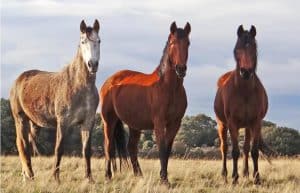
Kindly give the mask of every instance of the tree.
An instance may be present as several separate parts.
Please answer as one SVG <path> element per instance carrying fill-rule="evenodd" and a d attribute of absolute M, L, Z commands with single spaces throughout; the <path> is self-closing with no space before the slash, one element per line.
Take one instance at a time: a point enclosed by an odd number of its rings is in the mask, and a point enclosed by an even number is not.
<path fill-rule="evenodd" d="M 176 138 L 177 141 L 180 141 L 184 143 L 189 147 L 199 147 L 203 145 L 212 146 L 214 145 L 214 142 L 217 137 L 216 123 L 214 120 L 207 116 L 203 114 L 199 114 L 195 116 L 185 116 L 182 121 L 181 127 L 178 134 Z"/>
<path fill-rule="evenodd" d="M 270 145 L 273 149 L 282 155 L 295 155 L 300 154 L 300 136 L 299 131 L 296 130 L 291 128 L 283 127 L 267 127 L 263 128 L 263 137 L 266 143 Z"/>
<path fill-rule="evenodd" d="M 16 135 L 15 130 L 15 126 L 11 111 L 9 100 L 8 100 L 1 98 L 1 154 L 5 154 L 10 153 L 16 154 L 17 153 L 17 149 L 15 143 L 16 139 L 15 137 Z"/>

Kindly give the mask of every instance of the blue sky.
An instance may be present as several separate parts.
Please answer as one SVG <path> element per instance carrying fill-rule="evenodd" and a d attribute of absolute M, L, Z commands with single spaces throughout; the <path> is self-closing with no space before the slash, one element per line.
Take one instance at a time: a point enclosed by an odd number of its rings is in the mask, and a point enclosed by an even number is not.
<path fill-rule="evenodd" d="M 99 1 L 89 0 L 83 1 L 25 0 L 2 0 L 1 5 L 1 97 L 8 98 L 9 89 L 19 74 L 26 70 L 35 69 L 50 71 L 58 71 L 70 62 L 74 56 L 79 42 L 79 24 L 83 18 L 90 26 L 96 17 L 100 22 L 100 36 L 102 40 L 100 58 L 100 67 L 97 73 L 97 87 L 99 88 L 105 79 L 115 72 L 122 69 L 129 69 L 141 71 L 146 73 L 153 71 L 158 64 L 169 32 L 169 27 L 172 21 L 176 21 L 178 26 L 183 27 L 187 21 L 192 25 L 191 42 L 187 76 L 184 83 L 188 97 L 188 105 L 187 114 L 191 115 L 199 113 L 204 113 L 214 117 L 213 102 L 216 90 L 216 81 L 220 75 L 234 68 L 233 49 L 236 39 L 236 28 L 242 23 L 247 30 L 252 25 L 256 25 L 259 54 L 257 72 L 268 93 L 270 105 L 266 119 L 278 123 L 278 125 L 292 127 L 300 129 L 300 22 L 300 2 L 295 0 L 279 1 L 264 0 L 242 1 L 193 0 L 181 1 L 174 0 L 154 1 Z"/>

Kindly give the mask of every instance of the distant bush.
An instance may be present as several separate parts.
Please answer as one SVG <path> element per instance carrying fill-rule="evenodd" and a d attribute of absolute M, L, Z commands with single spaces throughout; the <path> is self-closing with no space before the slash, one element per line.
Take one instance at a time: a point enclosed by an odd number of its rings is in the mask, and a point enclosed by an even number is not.
<path fill-rule="evenodd" d="M 300 136 L 299 131 L 290 128 L 284 127 L 268 127 L 263 129 L 263 134 L 265 142 L 270 146 L 276 151 L 282 155 L 288 155 L 288 156 L 300 154 Z"/>

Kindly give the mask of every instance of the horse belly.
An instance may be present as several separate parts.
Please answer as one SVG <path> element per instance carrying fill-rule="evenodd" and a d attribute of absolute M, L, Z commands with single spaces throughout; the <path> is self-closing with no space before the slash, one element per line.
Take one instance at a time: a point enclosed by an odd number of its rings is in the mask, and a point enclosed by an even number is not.
<path fill-rule="evenodd" d="M 56 127 L 56 120 L 54 107 L 54 103 L 52 102 L 51 101 L 49 97 L 45 95 L 45 96 L 39 95 L 41 96 L 24 96 L 23 99 L 22 104 L 23 110 L 25 113 L 29 118 L 31 120 L 37 125 L 41 127 Z"/>
<path fill-rule="evenodd" d="M 117 96 L 114 101 L 114 105 L 117 116 L 126 124 L 130 127 L 132 128 L 141 129 L 151 129 L 153 128 L 153 124 L 151 118 L 151 112 L 147 100 L 148 95 L 144 92 L 140 92 L 130 91 L 130 93 L 126 90 L 123 90 L 119 91 Z"/>

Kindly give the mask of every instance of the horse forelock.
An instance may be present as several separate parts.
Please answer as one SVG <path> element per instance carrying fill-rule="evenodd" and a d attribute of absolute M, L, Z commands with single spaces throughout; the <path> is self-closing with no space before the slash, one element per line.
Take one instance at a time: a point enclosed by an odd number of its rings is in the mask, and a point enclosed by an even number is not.
<path fill-rule="evenodd" d="M 175 31 L 176 38 L 180 39 L 184 39 L 183 38 L 187 37 L 187 33 L 183 30 L 185 29 L 179 28 L 178 28 L 176 32 Z"/>

